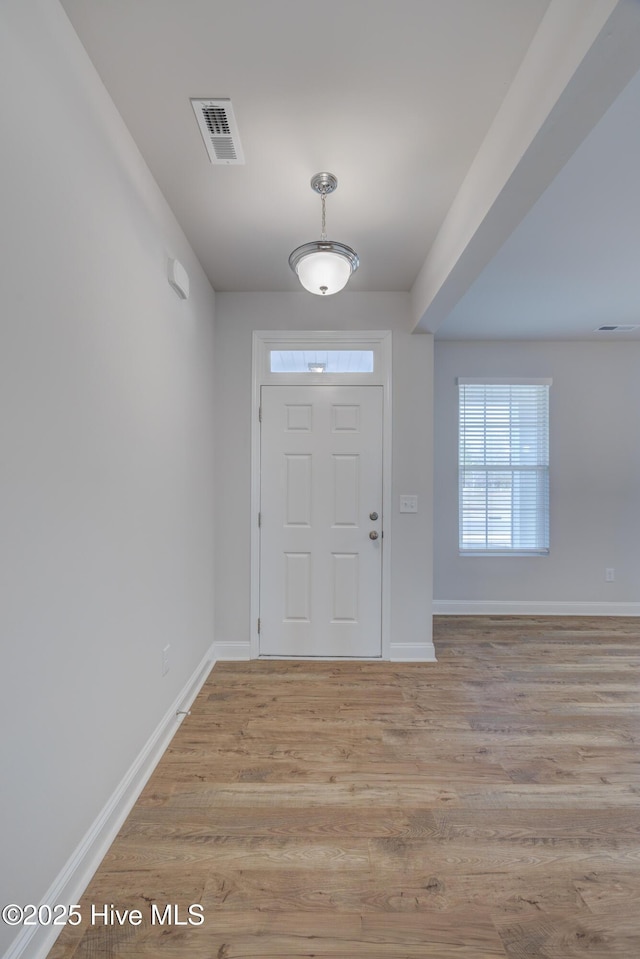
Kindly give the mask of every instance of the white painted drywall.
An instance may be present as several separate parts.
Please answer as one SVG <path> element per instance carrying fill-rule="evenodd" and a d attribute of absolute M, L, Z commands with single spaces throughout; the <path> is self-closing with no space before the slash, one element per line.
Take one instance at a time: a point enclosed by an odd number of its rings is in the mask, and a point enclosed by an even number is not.
<path fill-rule="evenodd" d="M 393 506 L 391 609 L 392 643 L 431 643 L 432 512 L 432 368 L 433 340 L 429 334 L 410 334 L 410 294 L 396 293 L 354 293 L 346 291 L 326 300 L 304 293 L 218 293 L 216 300 L 216 408 L 224 413 L 217 421 L 216 601 L 216 641 L 223 643 L 248 643 L 250 638 L 250 527 L 251 355 L 253 330 L 392 330 L 393 374 L 392 502 Z M 420 506 L 418 514 L 398 514 L 399 493 L 417 493 Z"/>
<path fill-rule="evenodd" d="M 457 600 L 607 603 L 640 603 L 640 354 L 640 342 L 441 342 L 435 348 L 435 467 L 434 596 L 437 601 Z M 553 377 L 550 395 L 550 554 L 545 557 L 515 558 L 462 557 L 458 556 L 457 405 L 456 376 L 505 377 L 510 375 Z M 605 582 L 606 567 L 615 567 L 615 582 Z"/>
<path fill-rule="evenodd" d="M 0 10 L 0 93 L 3 119 L 0 158 L 1 255 L 0 382 L 1 461 L 0 534 L 0 709 L 2 786 L 0 792 L 0 902 L 38 903 L 213 641 L 213 335 L 214 296 L 206 278 L 59 5 L 51 0 L 3 0 Z M 179 257 L 192 279 L 190 300 L 181 301 L 166 281 L 167 257 Z M 171 645 L 171 671 L 161 677 L 161 650 Z M 0 955 L 17 931 L 0 924 Z"/>

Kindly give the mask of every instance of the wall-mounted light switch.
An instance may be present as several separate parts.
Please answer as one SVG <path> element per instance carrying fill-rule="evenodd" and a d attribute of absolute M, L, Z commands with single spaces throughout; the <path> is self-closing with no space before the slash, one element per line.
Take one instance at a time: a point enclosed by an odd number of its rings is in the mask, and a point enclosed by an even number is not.
<path fill-rule="evenodd" d="M 400 497 L 400 513 L 418 513 L 418 499 L 417 495 L 401 494 Z"/>

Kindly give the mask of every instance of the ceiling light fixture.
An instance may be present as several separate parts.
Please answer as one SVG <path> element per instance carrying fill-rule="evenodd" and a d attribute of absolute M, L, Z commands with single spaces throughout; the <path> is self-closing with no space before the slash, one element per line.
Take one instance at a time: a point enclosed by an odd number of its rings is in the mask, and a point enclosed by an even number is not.
<path fill-rule="evenodd" d="M 297 275 L 303 287 L 310 292 L 319 295 L 329 295 L 338 292 L 345 287 L 352 273 L 356 271 L 359 265 L 359 257 L 352 248 L 342 243 L 326 239 L 326 196 L 335 191 L 337 187 L 337 178 L 332 174 L 324 172 L 313 176 L 310 183 L 312 189 L 320 194 L 322 206 L 322 223 L 320 240 L 309 242 L 295 249 L 289 256 L 289 265 Z"/>

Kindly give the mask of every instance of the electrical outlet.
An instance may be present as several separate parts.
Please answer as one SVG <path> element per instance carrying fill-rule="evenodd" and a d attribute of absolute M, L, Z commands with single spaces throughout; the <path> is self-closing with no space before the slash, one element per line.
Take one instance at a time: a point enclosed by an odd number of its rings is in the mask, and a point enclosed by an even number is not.
<path fill-rule="evenodd" d="M 170 657 L 169 659 L 170 644 L 169 644 L 163 648 L 162 653 L 162 676 L 164 676 L 169 672 L 170 666 Z"/>
<path fill-rule="evenodd" d="M 613 582 L 615 579 L 615 568 L 605 568 L 605 582 Z"/>

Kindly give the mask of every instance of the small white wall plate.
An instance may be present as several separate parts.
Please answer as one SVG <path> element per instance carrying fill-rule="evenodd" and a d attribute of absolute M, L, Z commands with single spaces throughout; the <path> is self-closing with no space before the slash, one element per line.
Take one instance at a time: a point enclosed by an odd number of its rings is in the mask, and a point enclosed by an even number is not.
<path fill-rule="evenodd" d="M 188 299 L 189 293 L 189 277 L 185 269 L 177 259 L 170 259 L 168 263 L 168 281 L 177 293 L 183 299 Z"/>

